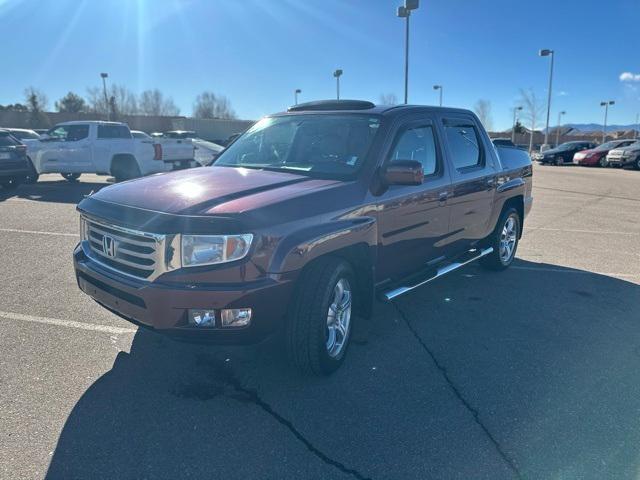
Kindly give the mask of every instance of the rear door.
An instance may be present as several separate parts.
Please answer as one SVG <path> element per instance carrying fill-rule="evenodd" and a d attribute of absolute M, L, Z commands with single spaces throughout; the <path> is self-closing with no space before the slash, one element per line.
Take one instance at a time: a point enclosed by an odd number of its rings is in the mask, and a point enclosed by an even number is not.
<path fill-rule="evenodd" d="M 449 253 L 456 254 L 466 250 L 475 242 L 487 236 L 493 228 L 490 224 L 494 201 L 498 167 L 498 162 L 495 151 L 483 129 L 479 126 L 472 115 L 458 113 L 442 116 L 438 126 L 442 129 L 446 156 L 451 167 L 452 185 L 449 201 L 450 209 L 450 235 L 449 240 L 451 247 Z"/>
<path fill-rule="evenodd" d="M 390 185 L 378 201 L 379 219 L 379 240 L 380 252 L 376 269 L 378 282 L 402 277 L 412 272 L 426 267 L 428 263 L 442 256 L 443 238 L 447 236 L 449 225 L 449 209 L 447 205 L 447 197 L 450 186 L 450 178 L 442 152 L 440 139 L 431 117 L 425 117 L 405 122 L 393 133 L 393 141 L 384 160 L 385 163 L 397 160 L 416 160 L 422 163 L 425 175 L 424 183 L 418 186 Z"/>

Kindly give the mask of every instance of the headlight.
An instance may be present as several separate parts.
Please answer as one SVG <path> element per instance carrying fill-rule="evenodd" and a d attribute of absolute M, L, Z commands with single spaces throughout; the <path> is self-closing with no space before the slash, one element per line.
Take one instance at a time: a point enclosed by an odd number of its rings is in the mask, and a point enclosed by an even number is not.
<path fill-rule="evenodd" d="M 238 260 L 246 256 L 250 248 L 253 238 L 253 234 L 245 234 L 241 235 L 182 235 L 181 244 L 181 249 L 182 267 L 218 264 Z"/>

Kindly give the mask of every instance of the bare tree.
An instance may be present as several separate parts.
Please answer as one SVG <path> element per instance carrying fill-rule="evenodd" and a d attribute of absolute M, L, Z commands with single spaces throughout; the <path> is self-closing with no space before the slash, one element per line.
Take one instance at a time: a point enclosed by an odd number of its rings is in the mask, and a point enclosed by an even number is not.
<path fill-rule="evenodd" d="M 493 127 L 492 123 L 491 108 L 491 102 L 485 99 L 481 99 L 476 102 L 474 107 L 474 111 L 487 131 L 491 131 Z"/>
<path fill-rule="evenodd" d="M 26 106 L 29 112 L 29 116 L 28 123 L 31 128 L 41 128 L 44 126 L 49 126 L 49 122 L 48 118 L 45 114 L 48 104 L 48 99 L 44 93 L 31 86 L 25 89 L 24 93 Z"/>
<path fill-rule="evenodd" d="M 393 93 L 382 93 L 384 94 L 380 94 L 379 100 L 381 105 L 396 105 L 398 104 L 398 100 L 397 96 Z"/>
<path fill-rule="evenodd" d="M 196 118 L 210 118 L 235 119 L 236 115 L 228 98 L 221 95 L 217 95 L 212 92 L 206 91 L 197 96 L 197 97 L 193 107 L 193 116 Z"/>
<path fill-rule="evenodd" d="M 180 109 L 178 108 L 170 97 L 165 98 L 161 91 L 157 89 L 143 91 L 140 96 L 139 103 L 139 110 L 142 115 L 167 116 L 174 116 L 179 115 Z"/>
<path fill-rule="evenodd" d="M 534 91 L 531 88 L 527 90 L 521 89 L 520 92 L 521 97 L 520 99 L 520 103 L 523 107 L 523 119 L 529 126 L 530 132 L 529 152 L 533 151 L 533 136 L 539 124 L 539 120 L 542 116 L 544 109 L 544 105 L 536 95 Z"/>
<path fill-rule="evenodd" d="M 107 104 L 105 100 L 103 89 L 99 87 L 92 87 L 87 89 L 87 102 L 91 111 L 97 113 L 106 113 L 113 110 L 113 114 L 117 109 L 117 113 L 123 115 L 133 115 L 138 113 L 138 104 L 136 95 L 125 87 L 120 85 L 114 84 L 108 90 L 107 95 L 109 99 Z"/>

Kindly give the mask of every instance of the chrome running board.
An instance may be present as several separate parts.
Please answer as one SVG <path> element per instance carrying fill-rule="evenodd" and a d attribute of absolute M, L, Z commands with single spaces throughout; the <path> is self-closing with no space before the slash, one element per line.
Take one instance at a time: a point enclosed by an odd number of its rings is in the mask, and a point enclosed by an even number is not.
<path fill-rule="evenodd" d="M 390 301 L 397 297 L 415 289 L 423 285 L 449 273 L 474 261 L 493 252 L 493 247 L 489 247 L 481 250 L 473 249 L 466 253 L 469 254 L 473 254 L 473 256 L 460 261 L 451 263 L 438 268 L 435 274 L 415 284 L 408 286 L 402 286 L 388 291 L 382 292 L 381 296 L 383 300 Z"/>

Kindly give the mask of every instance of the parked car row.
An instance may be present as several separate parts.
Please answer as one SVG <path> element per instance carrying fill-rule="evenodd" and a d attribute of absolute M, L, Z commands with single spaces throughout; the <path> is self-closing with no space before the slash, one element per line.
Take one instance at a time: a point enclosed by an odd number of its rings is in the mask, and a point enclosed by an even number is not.
<path fill-rule="evenodd" d="M 531 155 L 532 159 L 542 164 L 560 165 L 573 164 L 584 166 L 617 167 L 633 167 L 640 170 L 640 141 L 633 139 L 618 139 L 597 145 L 593 142 L 581 141 L 566 142 L 552 149 L 541 152 L 536 152 Z"/>
<path fill-rule="evenodd" d="M 200 165 L 195 161 L 196 148 L 190 140 L 184 139 L 160 138 L 155 139 L 140 131 L 131 131 L 126 123 L 97 121 L 73 121 L 58 124 L 42 135 L 32 130 L 22 129 L 2 129 L 3 149 L 0 159 L 2 163 L 2 185 L 6 187 L 14 187 L 22 183 L 35 183 L 41 173 L 58 173 L 70 181 L 75 181 L 84 173 L 93 173 L 101 175 L 111 175 L 118 181 L 144 176 L 149 174 L 192 167 Z M 7 166 L 7 161 L 16 162 L 20 156 L 21 166 L 19 170 L 11 169 Z"/>

